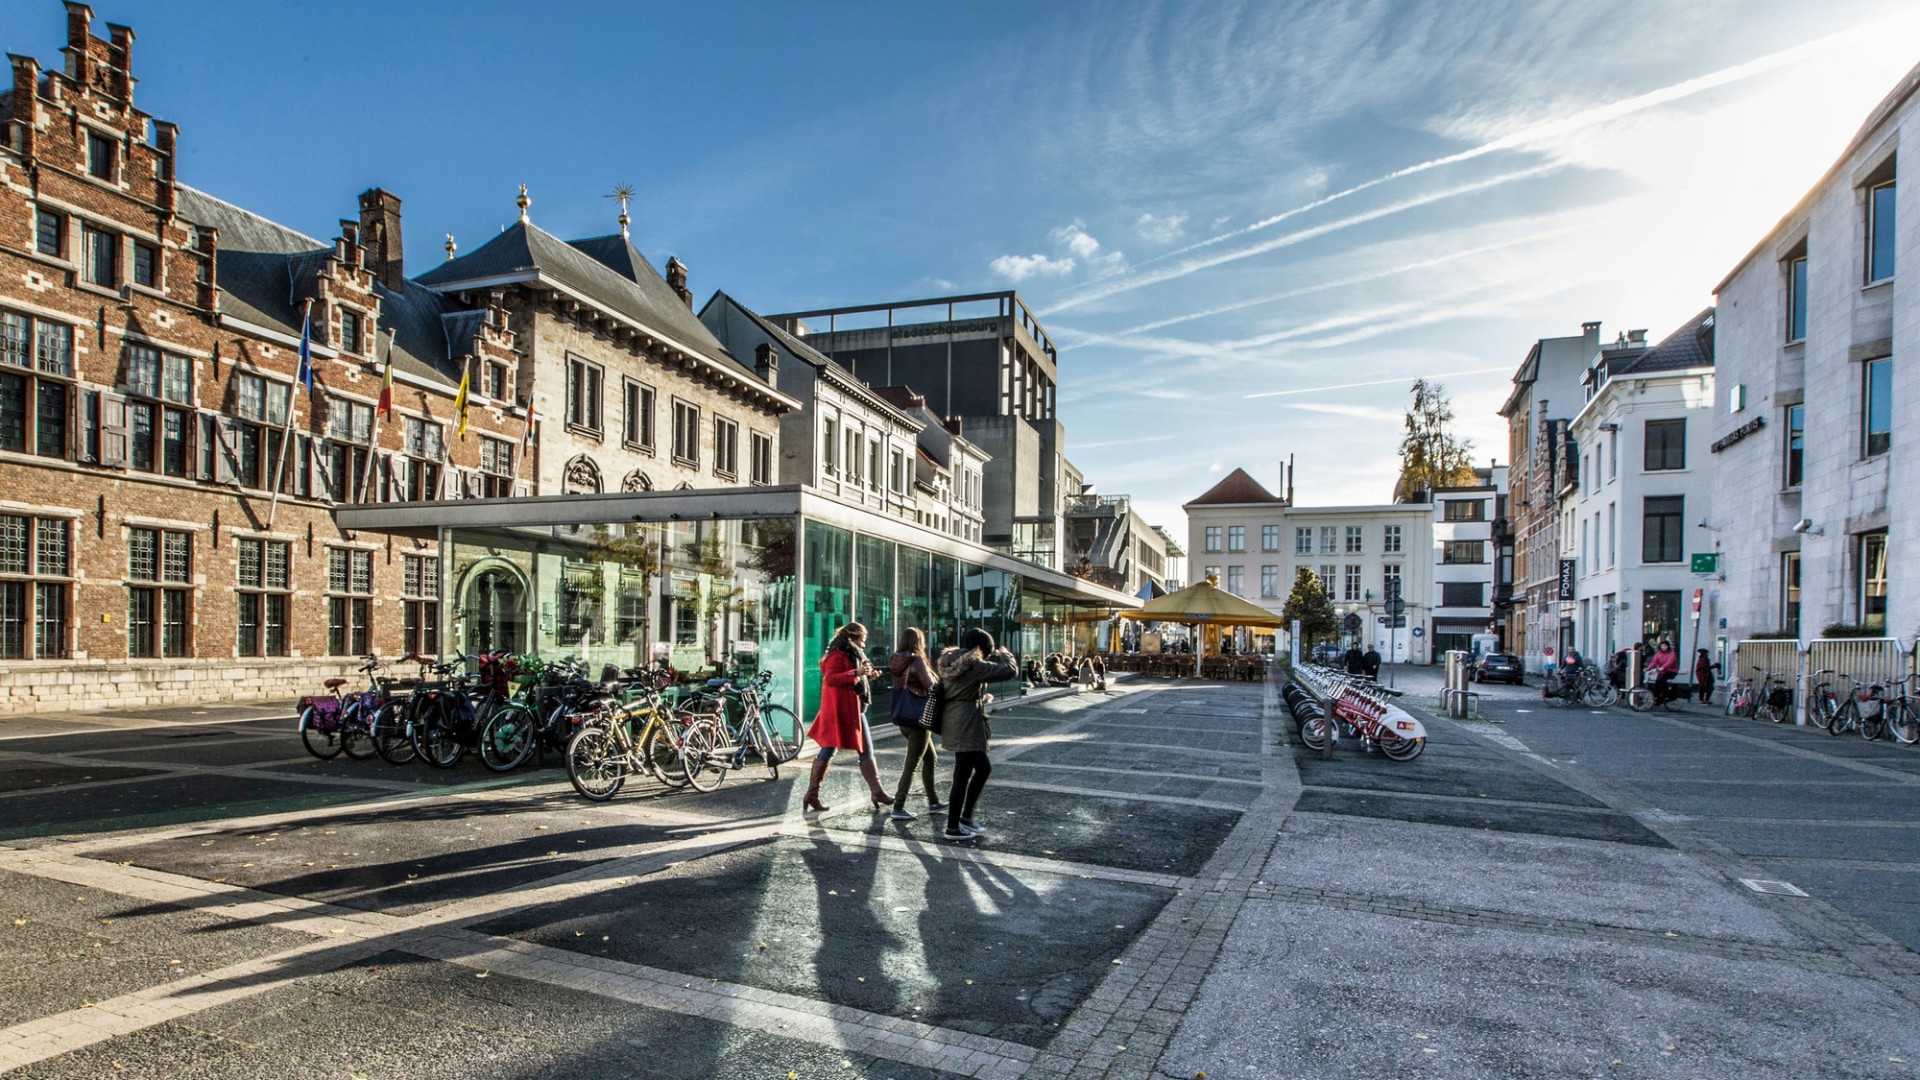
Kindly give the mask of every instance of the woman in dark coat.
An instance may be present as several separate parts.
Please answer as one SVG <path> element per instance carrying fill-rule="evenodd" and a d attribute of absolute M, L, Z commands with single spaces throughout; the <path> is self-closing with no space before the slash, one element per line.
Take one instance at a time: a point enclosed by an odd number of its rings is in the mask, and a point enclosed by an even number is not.
<path fill-rule="evenodd" d="M 922 726 L 896 722 L 904 737 L 907 750 L 906 758 L 894 795 L 893 822 L 912 821 L 916 816 L 904 807 L 917 766 L 920 771 L 930 814 L 947 809 L 947 804 L 938 800 L 935 791 L 937 754 L 932 744 L 933 734 Z M 916 627 L 907 627 L 903 633 L 897 650 L 889 660 L 889 672 L 893 677 L 895 694 L 910 693 L 924 699 L 934 692 L 937 682 L 926 650 L 924 633 Z"/>
<path fill-rule="evenodd" d="M 976 802 L 992 769 L 987 754 L 990 731 L 985 705 L 987 684 L 1013 679 L 1017 672 L 1014 659 L 1005 649 L 996 648 L 992 635 L 978 626 L 963 633 L 959 646 L 943 651 L 935 666 L 943 685 L 941 745 L 955 754 L 956 762 L 951 787 L 945 840 L 961 841 L 982 838 L 986 834 L 973 823 Z"/>
<path fill-rule="evenodd" d="M 820 663 L 822 672 L 821 707 L 809 730 L 809 736 L 820 748 L 813 765 L 802 809 L 819 812 L 829 809 L 819 801 L 819 787 L 836 749 L 847 748 L 858 753 L 861 772 L 869 787 L 871 800 L 876 808 L 893 804 L 891 799 L 879 785 L 864 716 L 865 696 L 860 691 L 877 672 L 866 660 L 863 652 L 868 630 L 856 621 L 841 628 L 832 639 Z"/>

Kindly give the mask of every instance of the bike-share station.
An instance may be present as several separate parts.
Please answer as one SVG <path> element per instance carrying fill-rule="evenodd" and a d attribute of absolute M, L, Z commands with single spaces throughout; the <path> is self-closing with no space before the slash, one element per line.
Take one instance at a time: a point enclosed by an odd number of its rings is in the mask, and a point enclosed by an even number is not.
<path fill-rule="evenodd" d="M 1357 679 L 1331 669 L 1295 665 L 1290 681 L 1282 687 L 1282 695 L 1292 715 L 1302 743 L 1309 749 L 1330 757 L 1340 738 L 1356 739 L 1366 752 L 1378 751 L 1392 761 L 1412 761 L 1424 750 L 1428 735 L 1422 723 L 1390 700 L 1400 694 L 1368 680 Z"/>

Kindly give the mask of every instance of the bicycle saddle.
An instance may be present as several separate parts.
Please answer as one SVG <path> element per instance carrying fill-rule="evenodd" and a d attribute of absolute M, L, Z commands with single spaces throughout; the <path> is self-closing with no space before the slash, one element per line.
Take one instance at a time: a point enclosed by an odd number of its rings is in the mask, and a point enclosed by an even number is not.
<path fill-rule="evenodd" d="M 347 680 L 343 678 L 327 678 L 323 684 L 327 689 L 332 690 L 337 688 L 346 684 Z"/>

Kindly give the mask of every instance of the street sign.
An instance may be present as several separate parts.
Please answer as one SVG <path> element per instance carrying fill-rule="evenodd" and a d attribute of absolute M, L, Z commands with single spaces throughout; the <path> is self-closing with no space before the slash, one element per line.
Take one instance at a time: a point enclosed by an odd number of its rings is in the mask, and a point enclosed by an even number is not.
<path fill-rule="evenodd" d="M 1698 625 L 1701 617 L 1703 594 L 1702 589 L 1696 588 L 1693 592 L 1691 604 L 1692 621 L 1697 632 Z"/>
<path fill-rule="evenodd" d="M 1718 552 L 1711 553 L 1693 553 L 1690 557 L 1690 571 L 1695 574 L 1713 574 L 1717 572 Z"/>
<path fill-rule="evenodd" d="M 1412 630 L 1412 636 L 1416 638 L 1422 637 L 1424 632 L 1424 628 L 1415 626 Z M 1396 620 L 1400 624 L 1404 625 L 1404 619 Z"/>
<path fill-rule="evenodd" d="M 1576 599 L 1576 579 L 1575 560 L 1562 558 L 1559 562 L 1558 585 L 1557 600 L 1568 601 Z"/>
<path fill-rule="evenodd" d="M 1405 601 L 1397 596 L 1394 596 L 1386 601 L 1384 605 L 1384 609 L 1389 616 L 1399 616 L 1404 613 L 1406 606 Z"/>
<path fill-rule="evenodd" d="M 1349 613 L 1342 619 L 1341 624 L 1342 631 L 1347 634 L 1358 634 L 1361 628 L 1361 619 L 1356 613 Z"/>
<path fill-rule="evenodd" d="M 1407 621 L 1405 616 L 1380 616 L 1375 619 L 1380 626 L 1394 628 L 1405 628 Z"/>

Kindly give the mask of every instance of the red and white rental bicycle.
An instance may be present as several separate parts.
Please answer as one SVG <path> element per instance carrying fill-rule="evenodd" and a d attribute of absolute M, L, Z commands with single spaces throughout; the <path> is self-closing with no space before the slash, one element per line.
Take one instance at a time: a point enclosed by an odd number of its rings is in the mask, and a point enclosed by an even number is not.
<path fill-rule="evenodd" d="M 1421 755 L 1428 738 L 1423 723 L 1388 700 L 1397 694 L 1368 681 L 1356 680 L 1337 672 L 1314 670 L 1297 672 L 1295 676 L 1309 682 L 1327 704 L 1327 709 L 1308 709 L 1300 716 L 1302 742 L 1311 750 L 1323 750 L 1329 754 L 1343 727 L 1360 739 L 1364 748 L 1376 749 L 1393 761 L 1409 761 Z"/>

